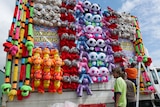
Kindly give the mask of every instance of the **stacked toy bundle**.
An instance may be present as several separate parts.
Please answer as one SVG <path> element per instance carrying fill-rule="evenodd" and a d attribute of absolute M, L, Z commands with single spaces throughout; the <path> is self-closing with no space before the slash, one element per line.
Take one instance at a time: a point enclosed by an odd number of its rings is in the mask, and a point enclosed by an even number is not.
<path fill-rule="evenodd" d="M 9 96 L 9 100 L 13 100 L 15 95 L 19 96 L 17 98 L 21 100 L 24 97 L 29 96 L 29 92 L 31 91 L 30 82 L 30 70 L 31 66 L 29 62 L 28 63 L 28 58 L 32 56 L 32 50 L 34 46 L 33 39 L 33 31 L 32 27 L 33 15 L 33 1 L 31 0 L 30 1 L 26 0 L 17 0 L 14 12 L 13 21 L 10 28 L 9 35 L 7 40 L 8 41 L 3 44 L 4 48 L 4 51 L 6 51 L 8 60 L 7 60 L 5 68 L 6 70 L 5 74 L 6 74 L 5 82 L 2 86 L 2 91 L 3 93 L 8 95 Z M 17 66 L 20 64 L 18 63 L 21 63 L 21 67 Z M 11 76 L 13 72 L 13 77 L 11 80 Z M 19 79 L 19 84 L 17 84 L 18 82 L 18 77 Z M 22 59 L 21 61 L 19 60 Z"/>
<path fill-rule="evenodd" d="M 60 39 L 60 45 L 61 57 L 64 61 L 65 65 L 63 67 L 63 73 L 64 71 L 63 78 L 63 88 L 66 89 L 71 89 L 75 90 L 77 88 L 78 84 L 78 72 L 77 62 L 79 58 L 79 52 L 77 48 L 76 47 L 75 41 L 76 39 L 76 35 L 75 20 L 76 22 L 74 15 L 74 8 L 76 4 L 76 1 L 74 0 L 62 0 L 61 11 L 60 15 L 61 23 L 62 23 L 60 27 L 58 29 L 58 35 Z"/>
<path fill-rule="evenodd" d="M 61 84 L 62 76 L 63 72 L 61 66 L 65 64 L 63 62 L 59 55 L 59 53 L 57 49 L 52 49 L 46 48 L 42 49 L 38 47 L 33 49 L 33 53 L 32 57 L 27 60 L 32 64 L 31 75 L 31 83 L 32 91 L 36 90 L 34 89 L 36 88 L 39 93 L 43 93 L 48 90 L 48 91 L 53 93 L 55 92 L 62 93 L 62 82 Z"/>
<path fill-rule="evenodd" d="M 76 14 L 75 12 L 77 23 L 77 42 L 76 40 L 78 50 L 80 51 L 80 56 L 79 69 L 78 71 L 80 75 L 79 76 L 79 86 L 77 90 L 78 96 L 82 96 L 82 90 L 86 88 L 87 91 L 89 95 L 92 94 L 90 89 L 89 88 L 89 84 L 94 82 L 95 83 L 108 82 L 110 73 L 115 66 L 114 64 L 114 60 L 113 51 L 111 45 L 111 41 L 110 34 L 108 26 L 105 26 L 105 24 L 102 19 L 103 19 L 102 15 L 101 14 L 101 7 L 96 3 L 91 3 L 90 1 L 86 0 L 83 2 L 79 1 L 75 8 L 76 10 Z"/>

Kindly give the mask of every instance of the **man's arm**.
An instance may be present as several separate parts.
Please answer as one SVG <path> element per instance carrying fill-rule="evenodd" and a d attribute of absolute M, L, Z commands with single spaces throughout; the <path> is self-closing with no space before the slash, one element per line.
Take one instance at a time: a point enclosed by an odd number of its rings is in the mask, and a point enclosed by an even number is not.
<path fill-rule="evenodd" d="M 116 103 L 115 101 L 115 107 L 118 107 L 118 102 L 121 95 L 120 91 L 119 93 L 118 91 L 116 94 L 116 101 L 115 99 Z"/>

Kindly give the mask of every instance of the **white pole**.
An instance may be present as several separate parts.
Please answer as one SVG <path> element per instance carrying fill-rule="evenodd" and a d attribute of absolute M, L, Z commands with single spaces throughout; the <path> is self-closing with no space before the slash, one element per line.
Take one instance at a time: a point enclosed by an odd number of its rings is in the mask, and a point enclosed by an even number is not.
<path fill-rule="evenodd" d="M 136 101 L 136 107 L 139 107 L 139 96 L 140 84 L 140 80 L 141 68 L 141 62 L 139 62 L 138 65 L 138 75 L 137 79 L 138 77 L 137 84 L 137 95 L 136 98 L 137 96 Z"/>

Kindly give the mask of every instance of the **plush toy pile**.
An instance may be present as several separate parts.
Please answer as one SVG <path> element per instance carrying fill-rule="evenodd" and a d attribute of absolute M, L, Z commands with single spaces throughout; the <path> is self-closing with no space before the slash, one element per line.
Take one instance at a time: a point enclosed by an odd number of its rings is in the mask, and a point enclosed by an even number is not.
<path fill-rule="evenodd" d="M 7 52 L 7 57 L 5 69 L 5 83 L 1 87 L 3 94 L 7 94 L 11 102 L 16 95 L 18 100 L 29 97 L 30 93 L 34 91 L 41 93 L 49 92 L 62 94 L 63 90 L 76 91 L 78 97 L 83 97 L 83 92 L 85 89 L 88 95 L 92 95 L 93 93 L 90 87 L 91 84 L 104 84 L 110 81 L 112 69 L 118 66 L 123 67 L 132 62 L 132 61 L 143 62 L 148 67 L 152 62 L 151 58 L 145 55 L 141 34 L 137 18 L 125 12 L 119 13 L 108 7 L 106 11 L 102 11 L 100 5 L 96 3 L 92 3 L 87 0 L 82 1 L 70 0 L 16 0 L 16 4 L 13 17 L 13 21 L 10 28 L 8 38 L 4 44 L 4 51 Z M 141 90 L 146 90 L 155 91 L 146 72 L 144 71 L 141 76 L 141 82 L 146 82 L 146 84 L 141 84 Z M 133 45 L 134 49 L 133 56 L 129 56 L 123 51 L 125 50 L 122 45 L 122 41 L 128 41 Z"/>

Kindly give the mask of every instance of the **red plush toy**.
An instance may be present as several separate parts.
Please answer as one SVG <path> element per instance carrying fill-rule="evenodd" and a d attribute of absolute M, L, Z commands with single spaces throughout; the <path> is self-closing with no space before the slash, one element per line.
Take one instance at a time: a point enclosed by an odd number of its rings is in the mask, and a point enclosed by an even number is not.
<path fill-rule="evenodd" d="M 69 0 L 68 4 L 67 5 L 66 7 L 69 11 L 69 9 L 74 10 L 74 9 L 76 5 L 76 0 Z"/>
<path fill-rule="evenodd" d="M 5 52 L 9 52 L 10 48 L 14 45 L 13 44 L 9 42 L 5 42 L 4 44 L 3 42 L 4 50 Z"/>
<path fill-rule="evenodd" d="M 68 22 L 75 22 L 75 17 L 73 15 L 74 11 L 72 10 L 68 10 L 68 13 L 67 18 Z"/>

